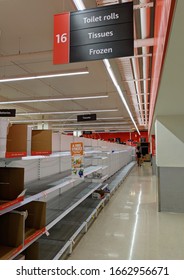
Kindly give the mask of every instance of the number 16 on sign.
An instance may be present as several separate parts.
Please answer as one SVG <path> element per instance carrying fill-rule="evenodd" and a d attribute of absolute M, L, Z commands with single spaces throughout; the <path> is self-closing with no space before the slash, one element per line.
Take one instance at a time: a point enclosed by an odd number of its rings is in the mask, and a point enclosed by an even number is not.
<path fill-rule="evenodd" d="M 57 34 L 56 36 L 57 44 L 66 43 L 67 41 L 67 33 L 63 33 L 65 34 Z"/>
<path fill-rule="evenodd" d="M 64 64 L 69 63 L 70 47 L 70 13 L 66 13 L 62 14 L 56 15 L 54 17 L 54 43 L 53 62 L 55 64 Z"/>

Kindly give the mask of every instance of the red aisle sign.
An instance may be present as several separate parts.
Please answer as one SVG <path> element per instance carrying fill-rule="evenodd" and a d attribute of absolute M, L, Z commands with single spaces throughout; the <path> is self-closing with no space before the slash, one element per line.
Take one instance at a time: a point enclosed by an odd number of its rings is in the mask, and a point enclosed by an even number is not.
<path fill-rule="evenodd" d="M 57 15 L 54 16 L 54 47 L 53 60 L 54 64 L 65 64 L 69 63 L 70 59 L 69 60 L 70 46 L 70 13 L 68 12 L 69 13 L 65 13 Z"/>

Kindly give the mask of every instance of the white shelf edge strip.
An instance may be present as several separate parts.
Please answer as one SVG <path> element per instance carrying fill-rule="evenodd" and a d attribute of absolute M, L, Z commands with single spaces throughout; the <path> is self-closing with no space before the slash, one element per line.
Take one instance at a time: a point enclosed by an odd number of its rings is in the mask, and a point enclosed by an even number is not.
<path fill-rule="evenodd" d="M 55 256 L 53 259 L 54 260 L 58 260 L 64 253 L 68 248 L 70 246 L 71 242 L 72 241 L 67 241 L 67 242 L 62 248 Z"/>

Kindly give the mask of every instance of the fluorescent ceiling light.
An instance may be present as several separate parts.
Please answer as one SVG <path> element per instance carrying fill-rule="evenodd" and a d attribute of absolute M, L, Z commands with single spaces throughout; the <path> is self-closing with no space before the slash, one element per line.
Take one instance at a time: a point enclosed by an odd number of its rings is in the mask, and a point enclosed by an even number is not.
<path fill-rule="evenodd" d="M 123 117 L 114 117 L 100 118 L 98 116 L 98 120 L 109 120 L 114 119 L 118 120 L 119 119 L 120 120 L 125 118 Z"/>
<path fill-rule="evenodd" d="M 24 116 L 39 115 L 48 115 L 63 114 L 70 114 L 85 113 L 89 114 L 91 113 L 100 112 L 98 113 L 105 112 L 115 112 L 119 110 L 117 109 L 101 109 L 101 110 L 79 111 L 73 111 L 57 112 L 37 112 L 17 113 L 16 116 Z"/>
<path fill-rule="evenodd" d="M 73 0 L 73 1 L 75 5 L 78 10 L 84 10 L 85 8 L 83 1 L 79 0 Z"/>
<path fill-rule="evenodd" d="M 39 79 L 50 78 L 61 77 L 77 75 L 89 74 L 89 71 L 86 69 L 82 69 L 78 70 L 73 70 L 65 72 L 55 72 L 39 74 L 31 75 L 18 76 L 7 78 L 0 79 L 0 83 L 10 82 L 19 81 L 30 80 Z"/>
<path fill-rule="evenodd" d="M 31 123 L 36 122 L 36 123 L 40 122 L 38 123 L 43 122 L 41 123 L 50 122 L 64 122 L 77 121 L 77 118 L 73 119 L 75 118 L 71 119 L 69 118 L 67 119 L 42 119 L 44 120 L 40 119 L 29 119 L 10 121 L 10 123 Z M 111 120 L 115 119 L 116 120 L 121 120 L 125 118 L 121 117 L 110 117 L 112 118 L 108 117 L 110 118 L 98 118 L 98 120 Z"/>
<path fill-rule="evenodd" d="M 101 109 L 103 110 L 98 110 L 82 111 L 74 111 L 58 112 L 38 112 L 22 113 L 18 113 L 15 115 L 20 116 L 22 115 L 23 116 L 40 115 L 47 115 L 62 114 L 71 114 L 86 113 L 90 114 L 91 113 L 100 112 L 98 113 L 105 112 L 114 112 L 119 110 L 117 109 Z"/>
<path fill-rule="evenodd" d="M 109 74 L 109 76 L 110 76 L 113 83 L 116 88 L 123 103 L 133 123 L 139 135 L 140 135 L 139 129 L 138 128 L 133 117 L 128 105 L 125 99 L 122 91 L 117 81 L 110 64 L 108 60 L 106 59 L 103 60 L 103 61 Z"/>
<path fill-rule="evenodd" d="M 55 98 L 49 98 L 37 99 L 21 100 L 4 101 L 0 102 L 0 105 L 14 104 L 29 103 L 46 102 L 50 102 L 67 101 L 79 100 L 96 99 L 105 98 L 110 97 L 107 95 L 101 95 L 97 96 L 93 96 L 77 97 Z"/>
<path fill-rule="evenodd" d="M 93 129 L 97 130 L 96 129 L 100 130 L 99 129 L 101 130 L 104 129 L 102 130 L 107 129 L 111 129 L 115 130 L 113 129 L 123 130 L 127 130 L 127 129 L 131 130 L 131 127 L 129 126 L 125 126 L 121 127 L 117 126 L 104 126 L 99 128 L 95 127 L 93 127 L 93 126 L 89 128 L 87 125 L 85 129 L 85 127 L 83 127 L 83 130 L 88 130 L 88 131 Z M 67 129 L 67 127 L 53 127 L 52 129 L 56 130 L 56 129 L 60 130 L 64 129 L 65 131 L 67 130 L 71 131 L 72 130 L 76 130 L 76 127 L 72 129 L 72 127 L 71 127 Z M 81 128 L 80 129 L 81 131 Z"/>
<path fill-rule="evenodd" d="M 68 118 L 70 119 L 43 119 L 45 120 L 39 119 L 28 119 L 20 120 L 10 121 L 10 123 L 40 123 L 55 122 L 65 122 L 76 121 L 76 119 L 72 119 Z"/>
<path fill-rule="evenodd" d="M 97 122 L 93 123 L 89 122 L 87 124 L 85 123 L 81 123 L 83 124 L 79 123 L 65 124 L 66 123 L 62 124 L 52 125 L 53 127 L 56 126 L 83 126 L 98 125 L 112 125 L 116 124 L 121 125 L 127 124 L 127 122 L 120 123 L 118 122 L 108 122 L 110 123 L 104 122 Z"/>

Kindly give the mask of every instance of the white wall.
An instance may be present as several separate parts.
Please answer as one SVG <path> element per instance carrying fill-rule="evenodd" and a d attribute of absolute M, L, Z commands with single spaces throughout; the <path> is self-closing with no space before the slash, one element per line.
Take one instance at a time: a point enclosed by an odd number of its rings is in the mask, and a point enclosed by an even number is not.
<path fill-rule="evenodd" d="M 156 146 L 156 162 L 157 166 L 166 167 L 184 167 L 184 117 L 183 115 L 181 116 L 161 116 L 157 117 L 155 124 Z"/>

